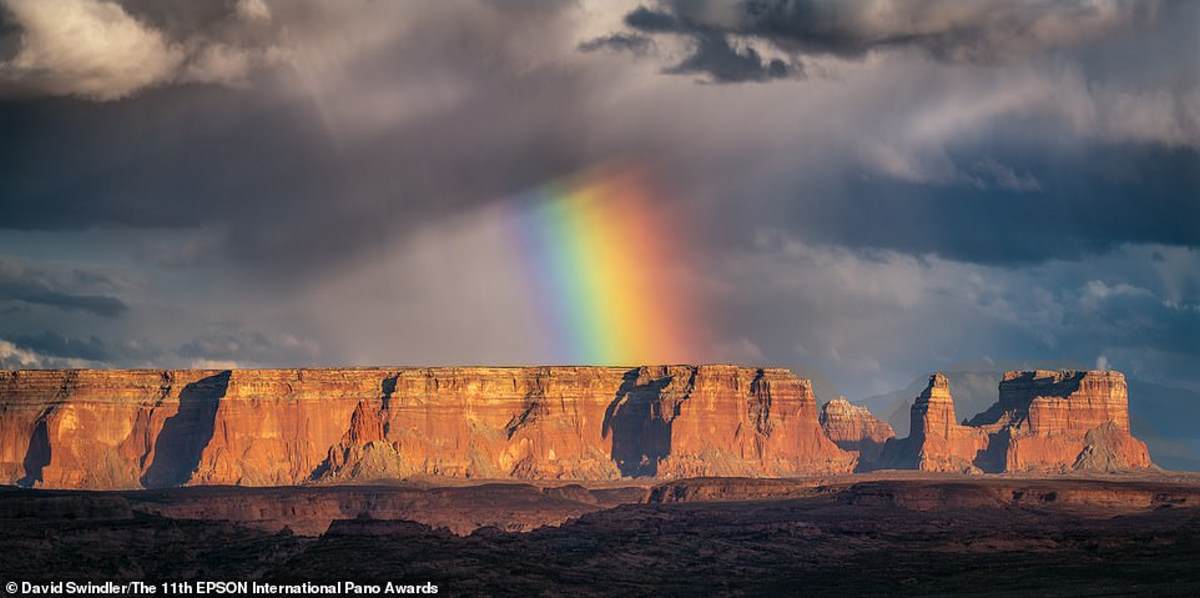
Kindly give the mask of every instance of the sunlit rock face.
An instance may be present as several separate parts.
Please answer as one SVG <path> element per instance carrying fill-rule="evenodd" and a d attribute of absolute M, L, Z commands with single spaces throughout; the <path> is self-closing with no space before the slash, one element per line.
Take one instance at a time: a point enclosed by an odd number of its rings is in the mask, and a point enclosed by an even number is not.
<path fill-rule="evenodd" d="M 850 471 L 856 456 L 840 449 L 822 432 L 811 384 L 786 370 L 714 365 L 710 366 L 587 367 L 211 370 L 70 370 L 0 371 L 0 483 L 42 487 L 107 489 L 212 484 L 264 486 L 397 479 L 419 474 L 471 478 L 568 479 L 601 480 L 643 476 L 668 478 L 703 475 L 779 476 Z"/>
<path fill-rule="evenodd" d="M 1130 435 L 1127 385 L 1123 374 L 1115 371 L 1009 371 L 1000 384 L 1000 401 L 992 408 L 976 417 L 970 423 L 987 429 L 1004 428 L 1008 430 L 1005 469 L 1009 471 L 1033 471 L 1073 469 L 1123 470 L 1149 467 L 1151 463 L 1146 445 Z"/>
<path fill-rule="evenodd" d="M 895 436 L 892 426 L 874 417 L 866 407 L 855 405 L 840 396 L 822 406 L 820 421 L 825 434 L 841 448 L 858 454 L 860 466 L 873 464 L 877 461 L 886 442 Z"/>
<path fill-rule="evenodd" d="M 31 371 L 0 371 L 0 481 L 30 486 L 69 488 L 136 488 L 145 485 L 172 485 L 185 482 L 198 462 L 203 445 L 211 435 L 216 410 L 230 380 L 229 372 L 204 371 L 112 370 L 35 370 Z"/>
<path fill-rule="evenodd" d="M 988 445 L 987 434 L 980 430 L 961 425 L 957 421 L 948 380 L 942 373 L 931 375 L 929 385 L 915 400 L 910 412 L 910 436 L 915 450 L 915 468 L 926 471 L 974 471 L 977 467 L 974 463 Z"/>
<path fill-rule="evenodd" d="M 1033 371 L 1007 371 L 999 386 L 999 400 L 988 409 L 961 425 L 955 421 L 954 407 L 947 379 L 941 373 L 931 376 L 929 385 L 914 402 L 911 412 L 912 432 L 908 438 L 890 442 L 883 453 L 882 466 L 915 468 L 927 471 L 1003 472 L 1120 471 L 1152 467 L 1146 444 L 1130 435 L 1127 388 L 1123 373 L 1111 371 Z"/>

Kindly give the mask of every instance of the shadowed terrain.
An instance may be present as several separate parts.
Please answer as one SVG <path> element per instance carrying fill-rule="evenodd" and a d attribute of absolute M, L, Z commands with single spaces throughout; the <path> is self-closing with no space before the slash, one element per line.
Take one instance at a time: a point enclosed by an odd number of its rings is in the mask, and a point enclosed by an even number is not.
<path fill-rule="evenodd" d="M 437 584 L 445 595 L 961 595 L 1200 594 L 1200 477 L 1157 469 L 1129 427 L 1127 384 L 1119 371 L 1008 371 L 998 385 L 999 399 L 984 415 L 960 423 L 947 376 L 936 372 L 911 405 L 908 437 L 896 439 L 893 428 L 848 401 L 831 401 L 819 410 L 810 382 L 783 369 L 707 366 L 360 368 L 252 370 L 22 370 L 0 373 L 0 431 L 21 450 L 0 451 L 0 471 L 13 486 L 0 489 L 0 557 L 5 580 L 210 580 Z"/>
<path fill-rule="evenodd" d="M 154 459 L 141 480 L 144 486 L 150 488 L 178 486 L 186 482 L 198 465 L 203 450 L 212 437 L 218 403 L 227 390 L 231 372 L 225 371 L 186 385 L 179 394 L 179 411 L 166 421 L 156 443 Z"/>
<path fill-rule="evenodd" d="M 196 488 L 119 492 L 48 491 L 15 489 L 0 491 L 0 548 L 7 577 L 15 579 L 212 579 L 436 583 L 445 595 L 771 595 L 933 594 L 1083 596 L 1114 594 L 1196 595 L 1200 586 L 1200 479 L 1164 475 L 1052 478 L 940 476 L 910 472 L 881 472 L 865 475 L 802 479 L 705 478 L 674 481 L 656 486 L 537 486 L 526 484 L 351 486 L 303 488 Z"/>

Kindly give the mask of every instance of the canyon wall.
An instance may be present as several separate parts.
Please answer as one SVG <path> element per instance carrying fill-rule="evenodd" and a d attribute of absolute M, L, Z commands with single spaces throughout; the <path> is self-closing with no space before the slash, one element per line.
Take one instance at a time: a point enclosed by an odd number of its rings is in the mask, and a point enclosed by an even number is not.
<path fill-rule="evenodd" d="M 105 489 L 220 484 L 258 486 L 397 479 L 415 475 L 490 478 L 606 480 L 624 477 L 773 476 L 850 471 L 857 456 L 840 449 L 822 432 L 811 384 L 786 370 L 714 365 L 625 368 L 587 367 L 209 370 L 0 370 L 0 483 L 40 487 Z"/>
<path fill-rule="evenodd" d="M 1127 388 L 1123 374 L 1112 371 L 1007 371 L 999 385 L 999 400 L 988 409 L 969 420 L 957 423 L 948 381 L 942 373 L 934 374 L 911 408 L 911 434 L 907 438 L 888 441 L 875 467 L 912 468 L 928 471 L 976 472 L 1029 472 L 1120 471 L 1152 467 L 1146 444 L 1130 435 Z"/>

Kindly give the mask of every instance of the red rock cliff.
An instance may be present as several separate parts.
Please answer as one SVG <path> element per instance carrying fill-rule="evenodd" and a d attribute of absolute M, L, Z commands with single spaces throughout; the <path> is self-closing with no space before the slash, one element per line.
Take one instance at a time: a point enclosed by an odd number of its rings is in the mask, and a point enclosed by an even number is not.
<path fill-rule="evenodd" d="M 843 449 L 858 454 L 860 464 L 873 464 L 879 457 L 886 442 L 895 436 L 894 430 L 889 424 L 874 417 L 866 407 L 852 404 L 842 396 L 823 405 L 820 417 L 820 423 L 827 436 Z"/>
<path fill-rule="evenodd" d="M 567 479 L 613 479 L 625 476 L 677 477 L 699 475 L 776 476 L 850 470 L 855 461 L 822 433 L 810 384 L 785 370 L 714 365 L 626 368 L 591 367 L 213 370 L 80 370 L 0 371 L 0 483 L 67 488 L 129 488 L 203 484 L 286 485 L 318 481 L 365 481 L 421 474 L 482 478 Z"/>
<path fill-rule="evenodd" d="M 942 374 L 933 375 L 926 390 L 916 400 L 912 408 L 912 433 L 908 438 L 890 443 L 885 449 L 885 465 L 935 471 L 1045 472 L 1086 471 L 1116 471 L 1151 467 L 1147 446 L 1132 436 L 1129 430 L 1127 387 L 1122 373 L 1110 371 L 1035 371 L 1008 371 L 999 385 L 999 400 L 987 410 L 961 425 L 956 422 L 948 381 Z"/>

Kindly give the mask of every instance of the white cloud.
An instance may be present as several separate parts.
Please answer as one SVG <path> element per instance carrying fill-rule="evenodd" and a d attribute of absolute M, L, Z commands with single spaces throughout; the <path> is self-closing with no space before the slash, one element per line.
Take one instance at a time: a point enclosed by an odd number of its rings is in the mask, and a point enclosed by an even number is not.
<path fill-rule="evenodd" d="M 28 350 L 23 349 L 8 341 L 4 340 L 0 340 L 0 368 L 7 369 L 34 368 L 39 367 L 42 362 L 42 357 L 36 353 Z"/>
<path fill-rule="evenodd" d="M 167 34 L 126 11 L 120 4 L 107 0 L 0 0 L 12 15 L 20 31 L 18 48 L 14 57 L 0 62 L 0 94 L 72 96 L 99 101 L 119 100 L 156 86 L 192 82 L 232 85 L 244 84 L 253 69 L 281 62 L 286 55 L 273 44 L 253 43 L 243 46 L 197 32 L 184 39 L 171 39 Z M 229 18 L 218 24 L 216 33 L 237 38 L 237 28 L 270 22 L 270 10 L 259 0 L 241 0 Z"/>
<path fill-rule="evenodd" d="M 75 358 L 63 358 L 45 355 L 19 346 L 4 339 L 0 339 L 0 369 L 29 369 L 106 367 L 105 363 Z"/>
<path fill-rule="evenodd" d="M 275 47 L 263 48 L 249 48 L 220 43 L 199 43 L 188 63 L 177 75 L 177 80 L 181 82 L 210 83 L 232 86 L 246 85 L 255 69 L 282 62 L 286 56 L 285 52 Z"/>
<path fill-rule="evenodd" d="M 239 0 L 236 5 L 235 9 L 238 16 L 242 19 L 248 21 L 269 21 L 271 18 L 271 12 L 268 6 L 261 0 Z"/>
<path fill-rule="evenodd" d="M 162 33 L 132 17 L 117 3 L 95 0 L 7 0 L 5 4 L 23 30 L 21 47 L 13 58 L 0 64 L 0 81 L 49 95 L 74 95 L 97 100 L 115 100 L 170 79 L 185 59 L 185 51 L 165 38 Z"/>
<path fill-rule="evenodd" d="M 1089 280 L 1081 290 L 1079 302 L 1082 307 L 1089 310 L 1094 310 L 1100 307 L 1107 299 L 1115 297 L 1153 297 L 1153 293 L 1148 290 L 1125 283 L 1110 285 L 1100 280 Z"/>

